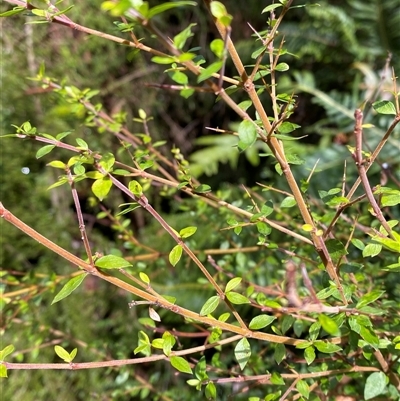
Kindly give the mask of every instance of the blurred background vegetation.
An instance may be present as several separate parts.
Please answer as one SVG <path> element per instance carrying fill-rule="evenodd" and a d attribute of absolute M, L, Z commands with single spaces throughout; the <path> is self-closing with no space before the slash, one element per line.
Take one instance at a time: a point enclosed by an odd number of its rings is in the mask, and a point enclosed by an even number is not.
<path fill-rule="evenodd" d="M 132 121 L 140 108 L 154 118 L 148 125 L 153 139 L 166 141 L 165 150 L 175 146 L 193 163 L 193 171 L 223 197 L 235 195 L 239 206 L 245 203 L 245 193 L 238 184 L 254 185 L 258 181 L 280 187 L 279 176 L 269 158 L 259 158 L 254 151 L 231 156 L 236 139 L 209 131 L 207 127 L 234 129 L 239 121 L 232 111 L 209 94 L 198 93 L 185 100 L 173 92 L 150 87 L 145 85 L 170 83 L 163 66 L 151 64 L 149 54 L 130 54 L 128 48 L 53 24 L 24 24 L 32 17 L 20 16 L 2 19 L 2 77 L 0 127 L 2 135 L 14 132 L 11 124 L 19 125 L 28 120 L 41 131 L 53 134 L 73 130 L 73 136 L 83 138 L 95 149 L 117 152 L 119 144 L 115 137 L 84 124 L 85 113 L 56 94 L 45 91 L 27 77 L 34 77 L 43 62 L 47 75 L 80 88 L 100 89 L 94 101 L 102 103 L 109 114 L 126 118 L 127 127 L 133 132 L 142 132 L 143 126 Z M 302 126 L 295 134 L 307 137 L 294 145 L 299 156 L 306 160 L 306 165 L 295 170 L 299 179 L 305 178 L 318 159 L 318 169 L 331 173 L 314 176 L 312 194 L 341 184 L 344 158 L 349 162 L 348 179 L 353 183 L 355 171 L 346 144 L 352 144 L 353 110 L 374 99 L 381 86 L 390 91 L 391 66 L 400 73 L 400 17 L 397 0 L 331 0 L 290 11 L 279 33 L 290 53 L 281 58 L 291 67 L 278 84 L 287 92 L 296 94 L 298 105 L 291 121 Z M 84 288 L 62 302 L 48 307 L 60 287 L 59 278 L 71 273 L 69 266 L 7 223 L 0 221 L 0 264 L 7 277 L 7 293 L 21 280 L 27 276 L 38 285 L 33 292 L 20 293 L 17 307 L 12 309 L 2 300 L 2 328 L 5 344 L 12 342 L 19 351 L 18 361 L 56 362 L 52 345 L 59 344 L 69 349 L 78 347 L 78 361 L 132 357 L 137 343 L 137 331 L 142 329 L 146 310 L 128 308 L 129 297 L 103 283 L 87 280 Z M 59 244 L 82 256 L 83 252 L 69 188 L 63 186 L 47 192 L 47 187 L 57 180 L 57 172 L 45 166 L 49 159 L 36 160 L 37 143 L 7 138 L 1 139 L 0 178 L 1 201 L 19 218 Z M 4 399 L 37 400 L 123 400 L 134 399 L 187 400 L 188 396 L 167 363 L 118 369 L 69 372 L 13 371 L 2 391 Z M 230 215 L 225 210 L 208 210 L 201 202 L 176 196 L 161 189 L 154 192 L 152 201 L 176 230 L 192 224 L 193 216 L 202 216 L 195 223 L 203 235 L 190 241 L 193 249 L 253 246 L 257 241 L 257 231 L 239 238 L 230 231 L 220 232 Z M 136 263 L 135 269 L 146 271 L 161 292 L 174 294 L 180 303 L 197 310 L 209 295 L 202 290 L 203 282 L 193 267 L 186 266 L 177 286 L 166 257 L 173 244 L 145 215 L 138 211 L 129 216 L 134 233 L 147 245 L 165 252 L 162 257 Z M 266 18 L 259 0 L 236 1 L 224 0 L 225 5 L 234 18 L 232 37 L 245 64 L 253 64 L 252 54 L 257 45 L 248 23 L 258 32 L 266 29 Z M 179 8 L 161 15 L 157 20 L 158 27 L 171 38 L 192 22 L 197 23 L 190 46 L 200 46 L 206 59 L 211 59 L 207 44 L 218 35 L 200 1 L 198 7 Z M 280 264 L 283 254 L 266 252 L 256 255 L 243 253 L 221 256 L 217 261 L 226 270 L 263 286 L 281 282 L 282 276 L 278 273 L 267 279 L 262 267 L 267 264 L 272 270 Z M 127 250 L 120 233 L 108 220 L 95 217 L 100 210 L 91 198 L 90 188 L 82 184 L 79 189 L 89 236 L 96 250 L 106 252 Z M 68 15 L 75 22 L 102 31 L 119 35 L 111 17 L 100 10 L 98 1 L 76 2 Z M 387 163 L 395 181 L 399 179 L 399 131 L 379 157 L 379 164 Z M 372 148 L 386 130 L 390 119 L 369 112 L 367 118 L 375 127 L 367 131 L 367 142 Z M 181 319 L 161 311 L 165 323 L 179 330 Z M 116 193 L 104 203 L 111 209 L 125 201 Z M 378 167 L 370 171 L 371 181 L 379 183 L 380 171 Z M 65 152 L 54 150 L 51 160 L 69 157 Z M 201 344 L 205 338 L 187 340 L 184 346 Z M 392 291 L 400 292 L 399 283 L 391 280 Z M 234 68 L 228 61 L 226 75 L 234 75 Z M 223 369 L 233 362 L 227 359 L 220 363 Z M 293 218 L 282 211 L 280 219 Z M 219 399 L 227 399 L 230 388 Z M 63 3 L 64 8 L 73 3 L 69 0 Z M 10 7 L 3 2 L 2 12 Z M 161 1 L 149 1 L 153 6 Z"/>

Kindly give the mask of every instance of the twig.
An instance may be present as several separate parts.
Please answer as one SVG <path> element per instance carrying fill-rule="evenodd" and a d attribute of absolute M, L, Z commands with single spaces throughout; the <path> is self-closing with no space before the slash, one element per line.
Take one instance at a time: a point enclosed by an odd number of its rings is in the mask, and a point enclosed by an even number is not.
<path fill-rule="evenodd" d="M 89 264 L 93 266 L 93 259 L 91 250 L 90 245 L 86 231 L 82 213 L 80 205 L 79 197 L 76 190 L 74 180 L 69 167 L 66 167 L 66 172 L 69 184 L 71 188 L 72 195 L 74 202 L 77 216 L 79 225 L 79 229 L 81 233 L 81 238 L 83 242 L 88 259 Z"/>
<path fill-rule="evenodd" d="M 361 110 L 357 109 L 355 112 L 355 125 L 354 132 L 356 144 L 355 150 L 352 155 L 357 167 L 361 181 L 363 185 L 367 199 L 372 207 L 375 215 L 384 228 L 387 232 L 387 234 L 395 240 L 391 228 L 386 221 L 379 206 L 376 201 L 373 194 L 367 175 L 365 165 L 367 162 L 369 165 L 369 160 L 367 161 L 363 159 L 362 154 L 362 135 L 363 131 L 362 128 L 363 114 Z"/>

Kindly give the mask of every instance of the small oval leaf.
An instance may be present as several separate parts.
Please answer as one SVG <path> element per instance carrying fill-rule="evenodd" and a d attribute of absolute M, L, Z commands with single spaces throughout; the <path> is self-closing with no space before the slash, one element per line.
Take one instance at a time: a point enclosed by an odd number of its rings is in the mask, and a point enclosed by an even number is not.
<path fill-rule="evenodd" d="M 147 284 L 151 283 L 150 282 L 150 279 L 149 279 L 148 275 L 143 272 L 139 272 L 139 276 L 142 281 Z"/>
<path fill-rule="evenodd" d="M 95 262 L 95 266 L 104 269 L 117 269 L 124 268 L 132 266 L 129 262 L 122 258 L 114 255 L 107 255 L 100 258 Z"/>
<path fill-rule="evenodd" d="M 319 341 L 315 341 L 313 344 L 318 350 L 319 351 L 323 353 L 333 353 L 342 350 L 342 348 L 334 344 L 318 340 Z"/>
<path fill-rule="evenodd" d="M 173 367 L 179 371 L 183 373 L 193 374 L 191 373 L 193 373 L 188 362 L 183 358 L 178 356 L 173 356 L 170 358 L 170 362 Z"/>
<path fill-rule="evenodd" d="M 243 370 L 247 363 L 251 355 L 251 350 L 249 342 L 248 342 L 247 338 L 242 338 L 238 343 L 236 346 L 234 351 L 235 357 L 240 366 L 241 370 Z"/>
<path fill-rule="evenodd" d="M 181 238 L 187 238 L 191 236 L 197 231 L 197 227 L 193 226 L 189 226 L 189 227 L 184 228 L 181 230 L 180 230 L 179 234 Z"/>
<path fill-rule="evenodd" d="M 182 246 L 180 245 L 176 245 L 171 251 L 169 254 L 169 262 L 174 266 L 178 263 L 181 258 L 182 254 Z"/>
<path fill-rule="evenodd" d="M 56 354 L 62 359 L 66 362 L 68 363 L 71 361 L 70 358 L 70 354 L 62 347 L 58 345 L 57 344 L 54 348 Z"/>
<path fill-rule="evenodd" d="M 338 336 L 340 335 L 340 331 L 335 321 L 329 317 L 323 314 L 318 315 L 318 320 L 322 327 L 328 334 Z"/>
<path fill-rule="evenodd" d="M 266 315 L 261 315 L 254 317 L 251 321 L 248 327 L 252 330 L 258 330 L 263 328 L 267 326 L 273 322 L 276 318 L 277 317 Z"/>
<path fill-rule="evenodd" d="M 45 145 L 38 150 L 36 154 L 36 158 L 38 159 L 51 152 L 55 147 L 55 145 Z"/>
<path fill-rule="evenodd" d="M 236 277 L 232 279 L 227 283 L 225 290 L 226 293 L 231 291 L 232 290 L 240 284 L 242 280 L 242 278 L 238 277 Z"/>
<path fill-rule="evenodd" d="M 384 393 L 387 385 L 387 380 L 386 375 L 382 372 L 375 372 L 370 375 L 367 378 L 364 390 L 364 396 L 365 400 L 368 400 L 373 398 L 379 395 Z"/>
<path fill-rule="evenodd" d="M 396 110 L 394 104 L 391 102 L 386 100 L 382 100 L 374 103 L 373 102 L 373 107 L 376 112 L 380 114 L 383 114 L 396 115 Z"/>
<path fill-rule="evenodd" d="M 0 352 L 0 361 L 3 361 L 7 356 L 13 352 L 15 348 L 14 345 L 8 345 L 1 351 Z"/>
<path fill-rule="evenodd" d="M 229 292 L 225 294 L 227 298 L 232 304 L 245 304 L 250 303 L 249 299 L 242 295 L 238 293 L 234 292 Z"/>
<path fill-rule="evenodd" d="M 107 196 L 112 186 L 112 182 L 110 178 L 108 177 L 102 177 L 102 178 L 95 180 L 95 181 L 92 186 L 92 190 L 95 196 L 101 201 Z"/>
<path fill-rule="evenodd" d="M 69 280 L 55 297 L 52 302 L 51 305 L 65 298 L 71 294 L 75 289 L 77 289 L 87 275 L 87 273 L 83 273 Z"/>
<path fill-rule="evenodd" d="M 255 125 L 252 122 L 248 120 L 243 120 L 240 124 L 238 129 L 239 139 L 239 143 L 238 145 L 241 151 L 243 151 L 254 144 L 257 138 L 257 133 Z"/>
<path fill-rule="evenodd" d="M 219 304 L 220 298 L 219 296 L 212 296 L 207 300 L 201 309 L 200 313 L 200 316 L 205 316 L 210 314 L 217 308 Z"/>

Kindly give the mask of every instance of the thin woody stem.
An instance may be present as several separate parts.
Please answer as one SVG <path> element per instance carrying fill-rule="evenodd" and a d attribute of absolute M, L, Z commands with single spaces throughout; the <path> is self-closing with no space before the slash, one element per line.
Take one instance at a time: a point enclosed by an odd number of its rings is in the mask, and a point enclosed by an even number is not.
<path fill-rule="evenodd" d="M 362 131 L 363 114 L 359 108 L 355 112 L 355 125 L 354 132 L 356 144 L 355 151 L 353 155 L 359 174 L 359 176 L 364 188 L 366 196 L 373 210 L 376 217 L 382 225 L 387 232 L 390 237 L 395 240 L 391 228 L 386 221 L 380 208 L 375 199 L 368 179 L 365 165 L 367 162 L 363 159 L 362 152 L 362 139 L 363 129 Z"/>
<path fill-rule="evenodd" d="M 264 107 L 258 95 L 254 84 L 250 79 L 246 72 L 243 64 L 232 41 L 229 37 L 227 47 L 233 62 L 243 82 L 243 86 L 259 115 L 265 129 L 265 133 L 259 133 L 261 137 L 271 150 L 280 165 L 283 172 L 305 223 L 310 225 L 312 229 L 310 232 L 314 246 L 322 261 L 330 277 L 335 283 L 341 295 L 343 303 L 347 306 L 347 301 L 338 275 L 334 264 L 323 239 L 317 232 L 317 228 L 292 172 L 289 164 L 287 161 L 283 145 L 274 135 L 274 131 Z M 291 1 L 288 1 L 269 36 L 271 43 L 279 23 L 290 6 Z M 215 24 L 221 36 L 226 38 L 226 27 L 214 17 Z M 245 119 L 249 119 L 249 116 L 237 113 Z M 210 0 L 204 0 L 207 6 L 210 7 Z"/>
<path fill-rule="evenodd" d="M 74 180 L 69 167 L 66 167 L 66 171 L 69 184 L 71 188 L 72 195 L 74 202 L 77 216 L 79 225 L 79 229 L 81 233 L 81 238 L 83 242 L 88 259 L 90 265 L 93 265 L 93 259 L 91 250 L 90 245 L 86 231 L 83 217 L 79 199 L 78 194 L 76 190 Z"/>
<path fill-rule="evenodd" d="M 110 283 L 151 303 L 187 318 L 197 321 L 209 326 L 219 328 L 222 330 L 238 334 L 244 337 L 256 339 L 273 343 L 278 343 L 295 346 L 306 343 L 308 340 L 299 339 L 271 334 L 258 331 L 254 331 L 232 324 L 217 320 L 206 316 L 202 316 L 197 313 L 182 307 L 176 305 L 164 298 L 157 297 L 131 285 L 115 277 L 108 275 L 57 245 L 24 223 L 16 217 L 0 203 L 0 216 L 13 225 L 52 251 L 58 254 L 65 259 L 89 273 Z M 345 341 L 345 337 L 335 337 L 327 340 L 328 343 L 339 344 Z"/>

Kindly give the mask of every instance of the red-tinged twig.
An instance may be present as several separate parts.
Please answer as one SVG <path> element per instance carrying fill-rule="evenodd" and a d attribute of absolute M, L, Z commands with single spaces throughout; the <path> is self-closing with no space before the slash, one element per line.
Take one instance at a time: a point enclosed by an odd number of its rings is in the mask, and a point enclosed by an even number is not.
<path fill-rule="evenodd" d="M 79 229 L 81 233 L 81 239 L 82 239 L 87 256 L 89 264 L 93 266 L 93 260 L 92 253 L 89 241 L 87 234 L 80 204 L 79 196 L 75 187 L 74 179 L 72 175 L 69 167 L 67 165 L 66 170 L 67 177 L 69 185 L 70 185 L 75 207 L 79 225 Z"/>
<path fill-rule="evenodd" d="M 359 174 L 360 179 L 364 188 L 366 196 L 373 210 L 375 215 L 389 236 L 395 239 L 392 232 L 391 228 L 386 221 L 380 208 L 375 199 L 368 179 L 366 170 L 365 165 L 370 163 L 370 161 L 363 158 L 362 153 L 362 139 L 363 131 L 362 127 L 363 117 L 363 112 L 358 108 L 355 112 L 355 126 L 354 130 L 355 140 L 356 144 L 354 153 L 352 155 L 357 167 Z"/>

